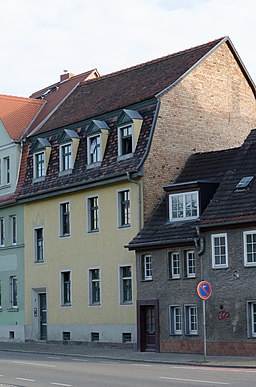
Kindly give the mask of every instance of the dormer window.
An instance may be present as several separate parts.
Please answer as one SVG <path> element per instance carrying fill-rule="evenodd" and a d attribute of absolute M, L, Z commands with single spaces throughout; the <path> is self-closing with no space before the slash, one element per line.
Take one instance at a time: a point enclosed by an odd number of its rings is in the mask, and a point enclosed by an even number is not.
<path fill-rule="evenodd" d="M 124 159 L 133 155 L 134 152 L 137 145 L 138 140 L 143 120 L 142 116 L 136 111 L 124 109 L 121 114 L 117 122 L 118 130 L 118 155 L 119 159 Z"/>
<path fill-rule="evenodd" d="M 87 160 L 88 168 L 93 168 L 91 167 L 99 166 L 102 161 L 103 160 L 107 142 L 109 133 L 109 128 L 106 122 L 98 120 L 92 120 L 86 132 L 87 138 Z"/>
<path fill-rule="evenodd" d="M 75 160 L 78 148 L 79 143 L 79 139 L 80 139 L 76 131 L 72 130 L 65 129 L 60 137 L 60 151 L 59 158 L 60 174 L 62 174 L 71 173 L 74 167 Z"/>
<path fill-rule="evenodd" d="M 43 138 L 38 138 L 33 146 L 32 150 L 33 152 L 33 163 L 34 181 L 37 182 L 42 180 L 45 179 L 47 169 L 51 151 L 51 145 L 47 139 Z"/>
<path fill-rule="evenodd" d="M 170 220 L 172 221 L 188 219 L 194 219 L 198 218 L 199 214 L 198 193 L 197 191 L 193 191 L 195 192 L 190 192 L 174 194 L 169 195 L 169 204 Z"/>

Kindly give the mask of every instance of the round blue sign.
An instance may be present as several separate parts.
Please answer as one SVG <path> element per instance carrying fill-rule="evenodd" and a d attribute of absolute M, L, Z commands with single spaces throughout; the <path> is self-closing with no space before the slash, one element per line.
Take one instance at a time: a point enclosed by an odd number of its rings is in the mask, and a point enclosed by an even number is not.
<path fill-rule="evenodd" d="M 212 291 L 211 286 L 208 281 L 202 281 L 198 284 L 197 288 L 197 292 L 200 298 L 204 299 L 208 299 L 211 295 Z"/>

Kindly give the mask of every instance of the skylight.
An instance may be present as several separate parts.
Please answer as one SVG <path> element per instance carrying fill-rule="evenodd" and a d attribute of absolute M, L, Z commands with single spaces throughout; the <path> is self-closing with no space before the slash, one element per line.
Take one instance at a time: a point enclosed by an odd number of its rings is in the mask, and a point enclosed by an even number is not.
<path fill-rule="evenodd" d="M 236 186 L 236 189 L 239 190 L 247 188 L 254 178 L 254 176 L 246 176 L 248 177 L 243 177 Z"/>

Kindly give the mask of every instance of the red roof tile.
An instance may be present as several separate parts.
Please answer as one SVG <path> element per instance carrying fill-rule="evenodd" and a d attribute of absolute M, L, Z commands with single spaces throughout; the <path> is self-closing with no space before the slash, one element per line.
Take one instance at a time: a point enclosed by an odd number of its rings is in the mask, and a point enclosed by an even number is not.
<path fill-rule="evenodd" d="M 38 114 L 44 103 L 44 101 L 27 98 L 17 97 L 4 95 L 0 95 L 0 117 L 10 137 L 14 140 L 19 140 L 22 135 L 28 128 L 31 124 L 36 115 Z"/>

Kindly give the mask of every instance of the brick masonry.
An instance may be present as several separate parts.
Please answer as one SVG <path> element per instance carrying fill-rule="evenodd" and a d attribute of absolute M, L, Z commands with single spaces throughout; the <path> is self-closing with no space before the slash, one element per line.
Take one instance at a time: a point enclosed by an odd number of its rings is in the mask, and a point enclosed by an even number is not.
<path fill-rule="evenodd" d="M 256 125 L 256 106 L 255 97 L 250 87 L 233 55 L 225 42 L 196 67 L 179 83 L 160 98 L 161 105 L 150 151 L 144 167 L 144 183 L 143 187 L 144 203 L 144 218 L 146 222 L 162 195 L 162 185 L 173 181 L 179 173 L 189 155 L 193 152 L 211 151 L 240 146 L 248 134 Z"/>

